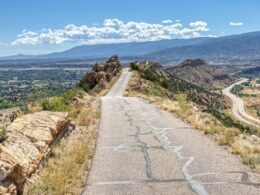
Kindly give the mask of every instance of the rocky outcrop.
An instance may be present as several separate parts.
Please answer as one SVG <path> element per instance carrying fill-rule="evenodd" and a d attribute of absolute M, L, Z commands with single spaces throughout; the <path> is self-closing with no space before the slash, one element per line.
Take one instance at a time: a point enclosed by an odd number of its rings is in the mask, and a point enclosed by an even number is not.
<path fill-rule="evenodd" d="M 27 178 L 31 176 L 37 169 L 40 164 L 45 158 L 48 154 L 50 149 L 50 146 L 61 132 L 69 126 L 70 121 L 68 117 L 68 113 L 52 112 L 44 111 L 36 113 L 25 115 L 16 119 L 10 126 L 6 129 L 8 137 L 0 146 L 0 194 L 7 194 L 8 192 L 11 194 L 15 193 L 15 185 L 19 191 L 20 190 Z"/>
<path fill-rule="evenodd" d="M 21 112 L 20 108 L 9 108 L 11 109 L 6 109 L 0 110 L 0 130 L 5 128 L 5 127 L 9 125 L 18 117 L 22 115 L 22 110 Z"/>
<path fill-rule="evenodd" d="M 93 66 L 93 70 L 85 75 L 81 80 L 80 83 L 80 87 L 87 91 L 94 89 L 100 89 L 104 88 L 107 84 L 107 83 L 111 81 L 111 79 L 115 76 L 121 71 L 122 67 L 122 66 L 119 61 L 118 56 L 112 56 L 109 60 L 104 63 L 97 63 Z"/>

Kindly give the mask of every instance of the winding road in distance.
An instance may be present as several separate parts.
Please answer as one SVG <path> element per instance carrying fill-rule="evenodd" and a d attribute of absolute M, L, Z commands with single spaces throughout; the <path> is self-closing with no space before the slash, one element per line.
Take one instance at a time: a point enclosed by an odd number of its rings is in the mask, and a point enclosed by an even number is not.
<path fill-rule="evenodd" d="M 250 169 L 242 164 L 237 156 L 231 154 L 202 133 L 168 112 L 163 111 L 141 99 L 133 97 L 124 97 L 124 90 L 132 73 L 125 69 L 119 79 L 114 85 L 108 95 L 102 98 L 101 118 L 96 150 L 86 186 L 83 195 L 191 195 L 195 194 L 200 195 L 260 195 L 260 180 L 259 175 L 252 173 Z"/>
<path fill-rule="evenodd" d="M 239 85 L 249 80 L 244 78 L 239 81 L 226 88 L 223 90 L 223 94 L 230 98 L 231 99 L 233 104 L 232 107 L 232 112 L 235 117 L 239 120 L 245 123 L 259 128 L 260 126 L 260 120 L 253 117 L 254 116 L 249 115 L 245 112 L 244 105 L 244 103 L 242 99 L 231 93 L 232 88 L 236 85 Z"/>

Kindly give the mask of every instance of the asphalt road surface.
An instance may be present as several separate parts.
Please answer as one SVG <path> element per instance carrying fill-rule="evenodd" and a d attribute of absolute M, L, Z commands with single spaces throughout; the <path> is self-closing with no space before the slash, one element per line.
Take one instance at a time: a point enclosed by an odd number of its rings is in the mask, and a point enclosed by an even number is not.
<path fill-rule="evenodd" d="M 174 116 L 151 105 L 143 100 L 132 97 L 123 97 L 124 90 L 130 77 L 130 74 L 126 68 L 120 78 L 107 96 L 102 98 L 102 113 L 96 151 L 86 188 L 83 194 L 94 195 L 176 195 L 187 195 L 194 194 L 205 195 L 209 194 L 224 195 L 260 195 L 260 182 L 259 175 L 253 174 L 247 166 L 242 165 L 238 157 L 231 154 L 216 144 L 198 130 L 194 129 L 189 125 Z"/>
<path fill-rule="evenodd" d="M 247 114 L 244 109 L 244 103 L 242 99 L 231 93 L 232 88 L 236 85 L 238 85 L 247 81 L 249 80 L 247 79 L 241 79 L 241 80 L 224 89 L 222 93 L 231 99 L 233 103 L 232 110 L 233 115 L 239 120 L 250 125 L 251 125 L 255 126 L 259 128 L 260 126 L 260 120 L 255 118 L 252 116 Z"/>

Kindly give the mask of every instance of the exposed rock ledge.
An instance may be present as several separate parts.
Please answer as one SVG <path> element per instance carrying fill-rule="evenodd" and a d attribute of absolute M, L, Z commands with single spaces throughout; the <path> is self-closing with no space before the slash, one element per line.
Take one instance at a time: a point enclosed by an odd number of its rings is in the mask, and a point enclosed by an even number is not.
<path fill-rule="evenodd" d="M 5 127 L 9 125 L 18 117 L 22 115 L 22 110 L 21 112 L 20 108 L 15 107 L 17 108 L 12 108 L 0 110 L 0 130 L 5 128 Z"/>
<path fill-rule="evenodd" d="M 43 159 L 48 155 L 52 142 L 56 139 L 60 132 L 67 128 L 69 125 L 70 121 L 67 113 L 53 112 L 45 111 L 26 115 L 16 119 L 11 125 L 6 128 L 8 137 L 7 140 L 0 145 L 0 194 L 16 194 L 16 188 L 19 190 L 21 189 L 27 177 L 31 176 L 37 169 Z"/>

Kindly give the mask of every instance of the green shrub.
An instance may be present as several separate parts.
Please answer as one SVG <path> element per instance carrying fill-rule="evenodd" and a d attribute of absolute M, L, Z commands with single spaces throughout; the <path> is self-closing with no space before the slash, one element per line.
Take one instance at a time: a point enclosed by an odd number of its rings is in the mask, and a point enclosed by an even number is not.
<path fill-rule="evenodd" d="M 73 89 L 70 89 L 63 94 L 64 101 L 66 102 L 70 102 L 73 98 L 77 97 L 82 99 L 84 95 L 83 96 L 83 92 L 79 89 L 75 88 L 71 88 Z"/>
<path fill-rule="evenodd" d="M 42 104 L 43 110 L 45 110 L 57 112 L 64 112 L 69 111 L 69 107 L 70 106 L 66 105 L 64 97 L 51 97 L 53 98 L 49 98 L 43 101 Z"/>
<path fill-rule="evenodd" d="M 15 104 L 12 102 L 8 100 L 4 100 L 4 101 L 0 103 L 0 109 L 5 109 L 15 107 Z"/>
<path fill-rule="evenodd" d="M 159 88 L 161 87 L 159 87 L 155 85 L 156 86 L 154 86 L 150 88 L 149 87 L 148 94 L 148 95 L 155 96 L 163 96 L 164 94 L 164 92 Z"/>
<path fill-rule="evenodd" d="M 89 92 L 96 84 L 97 83 L 93 80 L 94 81 L 89 81 L 88 79 L 88 75 L 86 74 L 80 81 L 78 86 L 84 90 L 84 91 Z"/>
<path fill-rule="evenodd" d="M 139 68 L 138 65 L 135 64 L 137 63 L 131 62 L 130 65 L 131 70 L 137 70 L 138 72 Z"/>
<path fill-rule="evenodd" d="M 141 72 L 141 76 L 145 79 L 147 80 L 154 81 L 152 82 L 158 81 L 158 76 L 155 74 L 154 74 L 152 70 L 148 69 L 144 70 Z"/>

